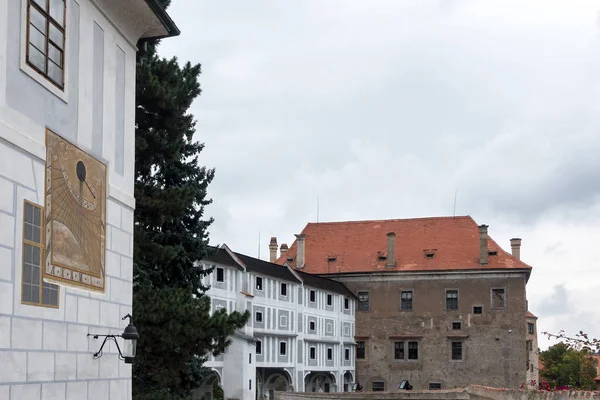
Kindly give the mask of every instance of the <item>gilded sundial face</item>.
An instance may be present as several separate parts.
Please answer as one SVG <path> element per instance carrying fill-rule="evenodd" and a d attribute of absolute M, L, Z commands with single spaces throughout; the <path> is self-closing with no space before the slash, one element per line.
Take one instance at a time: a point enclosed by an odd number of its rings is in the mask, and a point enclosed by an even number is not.
<path fill-rule="evenodd" d="M 46 138 L 47 155 L 46 160 L 46 259 L 43 279 L 69 285 L 74 285 L 96 291 L 104 292 L 105 278 L 106 191 L 106 180 L 107 170 L 106 165 L 61 137 L 48 130 Z"/>

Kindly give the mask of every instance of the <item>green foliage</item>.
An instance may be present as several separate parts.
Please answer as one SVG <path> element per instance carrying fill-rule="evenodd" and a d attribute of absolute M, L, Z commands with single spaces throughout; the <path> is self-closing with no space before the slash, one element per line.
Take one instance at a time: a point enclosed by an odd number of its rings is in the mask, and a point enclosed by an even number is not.
<path fill-rule="evenodd" d="M 224 352 L 229 343 L 227 337 L 246 323 L 249 313 L 219 311 L 210 316 L 210 299 L 203 293 L 208 289 L 201 285 L 201 278 L 213 271 L 194 267 L 194 262 L 205 258 L 209 250 L 207 229 L 213 220 L 203 218 L 204 207 L 212 202 L 207 198 L 207 188 L 214 176 L 214 170 L 199 166 L 198 158 L 204 145 L 193 141 L 195 122 L 188 110 L 193 101 L 200 93 L 199 79 L 200 65 L 187 64 L 180 66 L 175 58 L 168 60 L 157 56 L 156 43 L 148 46 L 148 51 L 138 59 L 136 92 L 135 217 L 134 269 L 134 296 L 133 313 L 140 336 L 137 355 L 133 367 L 133 392 L 135 400 L 186 400 L 191 398 L 192 390 L 200 386 L 207 371 L 202 365 L 207 354 L 218 354 Z"/>
<path fill-rule="evenodd" d="M 561 342 L 551 347 L 540 354 L 540 359 L 545 367 L 540 372 L 542 380 L 549 382 L 552 387 L 563 386 L 570 386 L 577 389 L 586 390 L 596 390 L 596 385 L 593 380 L 596 375 L 596 361 L 590 357 L 592 353 L 586 348 L 579 350 L 572 347 L 565 343 Z"/>

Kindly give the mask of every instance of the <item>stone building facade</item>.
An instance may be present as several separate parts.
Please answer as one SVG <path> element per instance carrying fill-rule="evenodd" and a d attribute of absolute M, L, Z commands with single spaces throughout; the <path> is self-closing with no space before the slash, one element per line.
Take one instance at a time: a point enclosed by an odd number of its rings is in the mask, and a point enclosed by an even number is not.
<path fill-rule="evenodd" d="M 289 249 L 276 262 L 294 269 L 324 276 L 343 282 L 357 297 L 356 326 L 357 359 L 356 364 L 357 381 L 367 390 L 380 391 L 396 389 L 403 380 L 408 380 L 415 389 L 444 389 L 479 384 L 497 387 L 517 388 L 526 381 L 529 369 L 524 368 L 530 354 L 525 350 L 528 337 L 526 319 L 526 284 L 532 268 L 520 260 L 520 239 L 511 239 L 512 254 L 505 252 L 488 235 L 488 226 L 478 226 L 471 217 L 442 217 L 398 220 L 341 222 L 308 224 Z"/>
<path fill-rule="evenodd" d="M 0 4 L 0 400 L 56 399 L 65 400 L 100 399 L 124 400 L 131 398 L 131 366 L 119 360 L 115 345 L 105 346 L 103 358 L 92 359 L 102 343 L 87 334 L 121 334 L 126 324 L 121 318 L 131 312 L 133 255 L 135 72 L 138 39 L 178 34 L 177 28 L 155 0 L 2 0 Z M 61 251 L 82 255 L 81 270 L 71 270 L 50 257 Z M 49 152 L 48 140 L 60 137 L 55 153 Z M 59 204 L 79 207 L 61 209 Z M 73 161 L 72 168 L 59 168 Z M 64 222 L 56 228 L 59 216 Z M 57 231 L 70 233 L 56 236 Z"/>
<path fill-rule="evenodd" d="M 526 363 L 527 373 L 526 380 L 529 387 L 537 387 L 539 384 L 539 352 L 537 332 L 537 318 L 535 315 L 528 311 L 526 315 L 527 332 L 526 340 L 527 358 Z"/>
<path fill-rule="evenodd" d="M 246 326 L 232 336 L 232 343 L 225 353 L 215 357 L 211 355 L 205 366 L 212 369 L 214 376 L 208 378 L 205 385 L 197 391 L 196 398 L 212 398 L 213 385 L 217 384 L 223 389 L 225 398 L 234 398 L 246 400 L 273 398 L 275 390 L 339 392 L 352 390 L 355 374 L 355 348 L 354 339 L 355 297 L 342 283 L 237 253 L 222 245 L 211 257 L 201 262 L 203 268 L 214 268 L 213 272 L 204 278 L 203 284 L 211 287 L 207 293 L 211 299 L 213 313 L 222 308 L 229 312 L 250 310 L 251 317 Z"/>

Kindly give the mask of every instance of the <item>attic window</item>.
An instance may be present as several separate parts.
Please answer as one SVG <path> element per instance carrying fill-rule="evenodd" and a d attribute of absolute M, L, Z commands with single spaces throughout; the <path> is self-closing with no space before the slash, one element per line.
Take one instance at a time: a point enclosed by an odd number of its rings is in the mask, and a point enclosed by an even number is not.
<path fill-rule="evenodd" d="M 424 252 L 424 257 L 428 259 L 431 259 L 435 258 L 436 250 L 437 249 L 425 249 Z"/>
<path fill-rule="evenodd" d="M 294 261 L 294 258 L 293 257 L 289 257 L 288 256 L 287 261 L 290 262 Z"/>
<path fill-rule="evenodd" d="M 338 259 L 337 258 L 336 256 L 328 256 L 328 262 L 334 262 Z"/>
<path fill-rule="evenodd" d="M 378 250 L 377 256 L 378 254 L 378 260 L 386 260 L 387 258 L 387 254 L 383 252 L 379 251 Z"/>
<path fill-rule="evenodd" d="M 488 254 L 490 256 L 497 256 L 498 252 L 496 251 L 489 251 Z"/>

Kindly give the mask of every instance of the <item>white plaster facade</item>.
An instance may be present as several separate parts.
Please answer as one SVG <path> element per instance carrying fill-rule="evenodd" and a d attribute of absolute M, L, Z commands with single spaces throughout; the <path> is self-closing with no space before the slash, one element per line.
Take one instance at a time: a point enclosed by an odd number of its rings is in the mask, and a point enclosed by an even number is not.
<path fill-rule="evenodd" d="M 272 398 L 273 390 L 285 382 L 289 391 L 328 391 L 333 392 L 350 391 L 354 380 L 355 343 L 354 338 L 354 295 L 341 283 L 296 271 L 288 268 L 233 252 L 224 244 L 215 255 L 201 263 L 204 268 L 215 267 L 214 271 L 206 277 L 203 284 L 211 286 L 207 293 L 211 297 L 212 311 L 223 308 L 228 312 L 249 310 L 251 314 L 248 324 L 231 338 L 233 343 L 224 354 L 216 357 L 211 356 L 205 365 L 215 371 L 226 398 L 249 400 L 257 398 Z M 210 391 L 211 382 L 196 393 L 198 399 Z"/>
<path fill-rule="evenodd" d="M 134 143 L 136 43 L 140 37 L 171 34 L 146 1 L 66 0 L 66 16 L 64 66 L 64 90 L 59 89 L 25 63 L 26 33 L 28 0 L 2 0 L 0 4 L 0 400 L 68 400 L 97 399 L 125 400 L 131 398 L 131 366 L 120 361 L 114 345 L 108 345 L 102 358 L 95 360 L 91 357 L 100 347 L 101 341 L 86 337 L 88 333 L 121 334 L 126 323 L 120 318 L 131 311 L 132 301 L 134 181 Z M 58 308 L 22 304 L 23 238 L 24 201 L 44 207 L 45 129 L 50 129 L 108 164 L 108 188 L 106 255 L 106 288 L 103 294 L 62 287 L 58 291 Z M 124 167 L 118 172 L 115 167 L 120 164 Z"/>
<path fill-rule="evenodd" d="M 539 386 L 539 352 L 537 330 L 537 317 L 531 313 L 527 311 L 526 319 L 527 327 L 526 334 L 527 368 L 526 381 L 528 386 L 535 387 Z"/>

